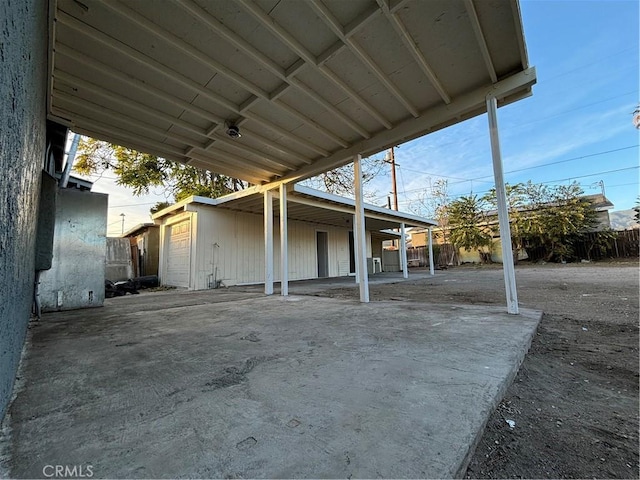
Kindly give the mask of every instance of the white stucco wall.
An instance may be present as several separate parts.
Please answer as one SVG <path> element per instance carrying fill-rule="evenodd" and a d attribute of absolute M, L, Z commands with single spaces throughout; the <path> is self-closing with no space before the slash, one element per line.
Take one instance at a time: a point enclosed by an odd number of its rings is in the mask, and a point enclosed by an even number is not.
<path fill-rule="evenodd" d="M 60 189 L 56 206 L 56 214 L 52 268 L 42 272 L 40 279 L 39 294 L 42 312 L 103 306 L 104 301 L 105 262 L 108 195 L 71 189 Z"/>

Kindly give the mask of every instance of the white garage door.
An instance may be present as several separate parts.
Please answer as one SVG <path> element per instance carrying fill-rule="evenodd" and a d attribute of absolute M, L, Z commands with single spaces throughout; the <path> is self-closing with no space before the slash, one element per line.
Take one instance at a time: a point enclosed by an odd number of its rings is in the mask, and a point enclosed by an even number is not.
<path fill-rule="evenodd" d="M 168 226 L 168 233 L 166 263 L 167 267 L 164 282 L 167 285 L 179 287 L 189 287 L 190 258 L 191 236 L 190 219 Z"/>

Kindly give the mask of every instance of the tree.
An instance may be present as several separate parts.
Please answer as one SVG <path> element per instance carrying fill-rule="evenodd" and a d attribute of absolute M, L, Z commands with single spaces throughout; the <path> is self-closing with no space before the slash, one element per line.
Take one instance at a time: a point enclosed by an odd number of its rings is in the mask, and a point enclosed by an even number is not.
<path fill-rule="evenodd" d="M 505 184 L 505 189 L 507 201 L 507 208 L 509 213 L 510 227 L 510 232 L 514 265 L 518 263 L 519 252 L 525 248 L 525 240 L 530 227 L 530 219 L 525 213 L 527 209 L 527 194 L 525 184 L 520 183 L 515 185 Z M 492 210 L 498 211 L 496 189 L 492 188 L 483 198 L 484 202 L 489 205 Z M 493 231 L 495 235 L 499 235 L 499 224 L 493 224 Z"/>
<path fill-rule="evenodd" d="M 450 235 L 451 241 L 456 247 L 463 248 L 468 252 L 475 248 L 480 256 L 482 263 L 486 263 L 490 262 L 490 247 L 492 243 L 492 233 L 484 213 L 484 205 L 483 201 L 478 199 L 477 195 L 470 195 L 461 197 L 451 202 L 448 209 L 449 221 L 451 228 Z M 489 251 L 485 250 L 489 246 Z"/>
<path fill-rule="evenodd" d="M 155 205 L 150 208 L 150 214 L 154 214 L 162 210 L 171 206 L 172 204 L 169 202 L 157 202 Z"/>
<path fill-rule="evenodd" d="M 333 194 L 352 197 L 355 196 L 355 181 L 354 168 L 352 163 L 344 166 L 334 169 L 303 181 L 307 186 Z M 363 184 L 367 184 L 381 173 L 386 165 L 386 161 L 382 158 L 368 157 L 362 159 Z M 376 192 L 365 191 L 365 197 L 371 199 L 377 196 Z"/>
<path fill-rule="evenodd" d="M 564 260 L 573 254 L 572 244 L 583 236 L 588 230 L 593 228 L 596 222 L 596 214 L 590 202 L 582 196 L 583 192 L 578 184 L 551 186 L 527 184 L 531 197 L 536 199 L 536 204 L 532 205 L 532 222 L 529 228 L 528 241 L 535 245 L 536 243 L 544 249 L 546 254 L 545 260 Z"/>
<path fill-rule="evenodd" d="M 429 177 L 428 182 L 428 186 L 420 197 L 409 205 L 409 209 L 414 213 L 421 216 L 434 219 L 438 223 L 439 230 L 436 234 L 436 239 L 440 234 L 442 237 L 442 243 L 437 256 L 439 264 L 448 265 L 453 265 L 456 254 L 456 250 L 449 244 L 449 207 L 448 180 L 443 179 L 439 179 L 434 182 Z"/>
<path fill-rule="evenodd" d="M 83 136 L 79 145 L 74 170 L 82 174 L 101 174 L 107 170 L 112 170 L 117 176 L 116 184 L 131 187 L 135 196 L 148 193 L 151 187 L 162 187 L 167 195 L 172 197 L 175 202 L 192 195 L 197 195 L 214 198 L 225 194 L 244 189 L 248 185 L 244 182 L 234 178 L 182 164 L 159 157 Z"/>
<path fill-rule="evenodd" d="M 618 234 L 613 230 L 609 228 L 605 228 L 605 229 L 595 232 L 588 236 L 585 242 L 587 259 L 591 261 L 591 255 L 594 250 L 599 251 L 601 255 L 605 252 L 609 251 L 613 246 Z"/>
<path fill-rule="evenodd" d="M 640 224 L 640 197 L 638 197 L 636 201 L 636 205 L 633 209 L 635 213 L 634 216 L 636 223 Z"/>
<path fill-rule="evenodd" d="M 193 167 L 152 155 L 87 137 L 83 137 L 79 145 L 74 170 L 81 174 L 100 174 L 107 170 L 111 170 L 118 176 L 116 183 L 131 188 L 135 196 L 148 193 L 151 187 L 162 187 L 167 195 L 176 201 L 195 195 L 213 198 L 244 189 L 248 184 L 238 179 Z M 308 185 L 334 194 L 354 196 L 354 170 L 352 165 L 346 165 L 307 180 Z M 385 166 L 385 160 L 371 157 L 363 159 L 363 183 L 369 183 Z M 372 192 L 368 192 L 369 198 L 376 195 Z"/>
<path fill-rule="evenodd" d="M 509 210 L 511 232 L 514 249 L 526 248 L 531 251 L 538 249 L 546 261 L 555 260 L 563 260 L 570 257 L 573 252 L 572 244 L 583 238 L 586 232 L 592 229 L 596 223 L 596 213 L 589 201 L 582 196 L 583 192 L 578 184 L 550 186 L 530 182 L 506 187 Z M 497 209 L 495 190 L 485 197 L 493 207 Z"/>

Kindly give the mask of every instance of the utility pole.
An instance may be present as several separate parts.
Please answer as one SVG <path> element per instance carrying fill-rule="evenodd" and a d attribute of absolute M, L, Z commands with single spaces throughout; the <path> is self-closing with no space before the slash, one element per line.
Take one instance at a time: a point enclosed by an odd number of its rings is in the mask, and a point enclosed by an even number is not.
<path fill-rule="evenodd" d="M 120 215 L 122 218 L 121 235 L 125 234 L 124 233 L 125 214 L 123 213 L 120 214 Z"/>
<path fill-rule="evenodd" d="M 388 152 L 386 160 L 391 166 L 392 186 L 393 206 L 395 211 L 398 211 L 397 185 L 396 178 L 396 167 L 395 160 L 394 147 L 391 147 Z M 398 247 L 396 239 L 391 241 L 394 247 Z M 389 203 L 389 209 L 391 206 L 389 201 Z"/>
<path fill-rule="evenodd" d="M 395 211 L 398 211 L 397 182 L 396 184 L 396 168 L 394 151 L 394 147 L 390 147 L 387 159 L 388 163 L 390 163 L 391 167 L 392 185 L 393 205 Z"/>

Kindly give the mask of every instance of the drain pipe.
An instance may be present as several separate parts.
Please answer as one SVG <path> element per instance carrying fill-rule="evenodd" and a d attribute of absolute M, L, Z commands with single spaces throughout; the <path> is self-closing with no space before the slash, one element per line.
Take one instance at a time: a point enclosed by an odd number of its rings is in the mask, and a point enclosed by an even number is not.
<path fill-rule="evenodd" d="M 34 294 L 33 301 L 34 305 L 33 312 L 38 320 L 41 320 L 41 306 L 39 294 L 40 277 L 42 270 L 36 270 L 35 274 L 34 285 Z"/>
<path fill-rule="evenodd" d="M 59 181 L 59 186 L 62 188 L 66 188 L 68 183 L 71 171 L 75 158 L 80 138 L 79 134 L 75 133 L 72 142 L 70 149 L 68 153 L 66 163 L 61 177 Z"/>

